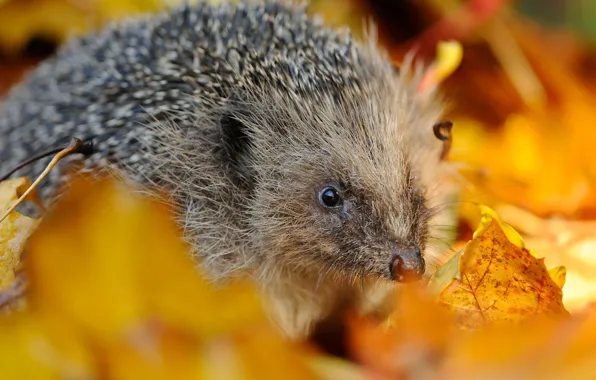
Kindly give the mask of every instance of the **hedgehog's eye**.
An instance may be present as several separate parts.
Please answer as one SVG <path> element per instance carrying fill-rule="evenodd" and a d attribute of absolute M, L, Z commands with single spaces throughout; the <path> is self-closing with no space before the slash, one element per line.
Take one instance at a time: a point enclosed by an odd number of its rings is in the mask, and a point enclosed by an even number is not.
<path fill-rule="evenodd" d="M 341 197 L 337 189 L 331 186 L 326 186 L 320 191 L 319 195 L 319 199 L 321 203 L 324 207 L 331 208 L 341 205 L 342 201 Z"/>

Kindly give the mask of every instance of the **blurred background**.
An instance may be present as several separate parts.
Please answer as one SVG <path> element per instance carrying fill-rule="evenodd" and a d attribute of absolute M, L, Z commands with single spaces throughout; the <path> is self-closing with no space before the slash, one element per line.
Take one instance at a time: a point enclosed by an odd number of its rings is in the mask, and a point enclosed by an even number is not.
<path fill-rule="evenodd" d="M 525 236 L 529 245 L 550 261 L 547 266 L 565 264 L 569 269 L 566 287 L 583 290 L 566 292 L 581 298 L 587 293 L 596 294 L 596 285 L 589 279 L 596 270 L 596 227 L 596 163 L 592 153 L 596 144 L 596 57 L 594 46 L 596 39 L 596 0 L 310 0 L 309 11 L 320 15 L 334 26 L 350 26 L 354 35 L 361 36 L 364 23 L 373 20 L 379 27 L 380 42 L 398 65 L 406 52 L 416 49 L 418 59 L 434 60 L 437 42 L 457 39 L 464 47 L 462 64 L 443 84 L 442 89 L 449 102 L 448 118 L 454 122 L 454 140 L 450 158 L 458 170 L 458 177 L 463 189 L 459 195 L 459 224 L 454 226 L 453 247 L 469 239 L 478 222 L 478 210 L 472 206 L 480 203 L 490 206 Z M 142 12 L 152 12 L 177 3 L 182 0 L 0 0 L 0 97 L 30 69 L 54 52 L 66 38 L 97 29 L 107 22 Z M 573 299 L 566 299 L 566 306 L 573 309 Z"/>
<path fill-rule="evenodd" d="M 461 41 L 467 48 L 459 78 L 473 71 L 479 71 L 474 77 L 487 73 L 495 74 L 496 66 L 505 62 L 523 64 L 517 46 L 508 34 L 527 32 L 526 42 L 540 50 L 539 44 L 549 45 L 541 59 L 561 61 L 587 81 L 586 85 L 593 86 L 593 56 L 589 47 L 596 38 L 596 2 L 588 0 L 310 0 L 311 12 L 322 14 L 331 24 L 350 26 L 356 35 L 360 34 L 364 22 L 372 20 L 379 25 L 383 42 L 396 60 L 400 60 L 404 52 L 415 45 L 425 57 L 433 55 L 436 41 L 453 38 Z M 0 93 L 19 80 L 22 72 L 52 53 L 65 38 L 99 28 L 107 22 L 142 12 L 153 11 L 182 2 L 184 0 L 0 0 Z M 509 74 L 511 83 L 499 82 L 499 89 L 494 88 L 480 102 L 476 93 L 478 77 L 458 92 L 458 96 L 467 96 L 474 115 L 495 123 L 501 122 L 506 115 L 520 107 L 519 103 L 533 92 L 531 79 Z M 523 68 L 514 66 L 505 69 L 509 71 Z M 485 93 L 488 88 L 481 87 Z"/>

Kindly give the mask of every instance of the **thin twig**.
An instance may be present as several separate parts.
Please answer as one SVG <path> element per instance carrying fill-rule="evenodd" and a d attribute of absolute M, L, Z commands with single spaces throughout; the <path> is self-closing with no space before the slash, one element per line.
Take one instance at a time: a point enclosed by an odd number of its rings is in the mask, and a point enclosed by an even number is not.
<path fill-rule="evenodd" d="M 6 219 L 29 195 L 57 164 L 60 160 L 69 155 L 74 153 L 78 153 L 83 146 L 83 142 L 77 138 L 73 138 L 70 143 L 69 146 L 59 151 L 50 162 L 43 171 L 33 183 L 27 189 L 19 198 L 0 218 L 0 223 Z"/>
<path fill-rule="evenodd" d="M 0 178 L 0 182 L 6 180 L 16 172 L 26 166 L 38 160 L 42 159 L 51 155 L 55 155 L 61 151 L 70 147 L 72 143 L 72 140 L 68 145 L 60 146 L 61 147 L 51 149 L 36 155 L 18 164 L 17 166 Z M 87 156 L 93 153 L 93 146 L 92 142 L 88 141 L 83 143 L 76 153 L 81 153 Z"/>

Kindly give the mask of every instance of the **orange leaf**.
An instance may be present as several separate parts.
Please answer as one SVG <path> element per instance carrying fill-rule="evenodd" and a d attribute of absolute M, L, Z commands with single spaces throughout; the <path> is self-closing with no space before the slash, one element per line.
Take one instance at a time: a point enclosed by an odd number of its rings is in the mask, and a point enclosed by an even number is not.
<path fill-rule="evenodd" d="M 386 323 L 380 326 L 365 319 L 352 319 L 349 324 L 350 330 L 349 345 L 359 361 L 376 372 L 384 374 L 394 378 L 418 378 L 432 370 L 453 332 L 453 322 L 449 314 L 436 303 L 425 290 L 415 286 L 405 287 L 399 293 L 394 313 Z"/>
<path fill-rule="evenodd" d="M 534 318 L 514 327 L 510 326 L 495 327 L 460 337 L 457 344 L 450 347 L 449 353 L 436 378 L 449 379 L 507 379 L 511 378 L 540 379 L 574 379 L 581 380 L 594 378 L 594 362 L 596 358 L 596 319 L 592 308 L 583 313 L 561 320 L 542 318 Z"/>
<path fill-rule="evenodd" d="M 459 274 L 444 288 L 439 297 L 439 302 L 457 315 L 461 326 L 474 328 L 493 322 L 517 322 L 535 314 L 558 315 L 568 315 L 562 304 L 562 290 L 551 277 L 542 259 L 537 259 L 526 249 L 514 244 L 509 241 L 498 220 L 492 219 L 486 227 L 482 227 L 473 240 L 469 242 L 459 260 Z M 556 279 L 561 283 L 561 276 Z"/>

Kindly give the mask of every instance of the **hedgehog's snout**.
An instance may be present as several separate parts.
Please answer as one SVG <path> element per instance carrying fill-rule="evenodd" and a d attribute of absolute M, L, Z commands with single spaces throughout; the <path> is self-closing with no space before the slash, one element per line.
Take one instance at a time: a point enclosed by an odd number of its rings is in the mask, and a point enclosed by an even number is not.
<path fill-rule="evenodd" d="M 408 248 L 396 249 L 392 250 L 389 268 L 390 273 L 393 280 L 403 283 L 417 281 L 421 279 L 425 272 L 425 262 L 419 247 L 409 247 Z"/>

